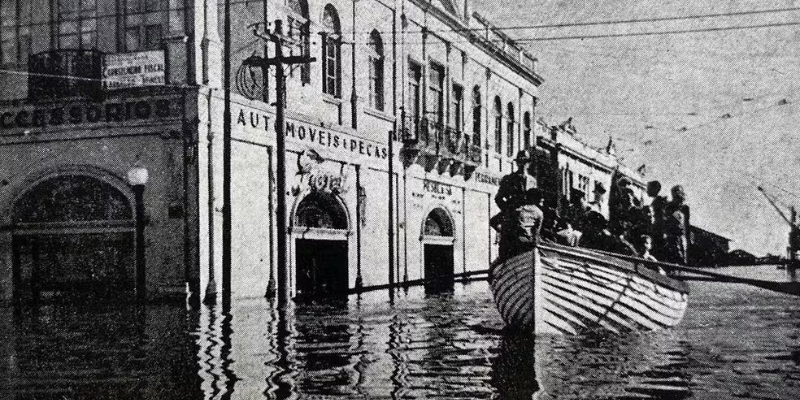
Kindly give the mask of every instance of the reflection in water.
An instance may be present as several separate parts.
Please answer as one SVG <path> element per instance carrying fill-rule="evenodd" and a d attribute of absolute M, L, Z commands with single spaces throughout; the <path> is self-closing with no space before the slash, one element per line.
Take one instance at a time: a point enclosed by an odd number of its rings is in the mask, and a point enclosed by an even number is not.
<path fill-rule="evenodd" d="M 180 305 L 103 305 L 85 309 L 74 305 L 19 308 L 0 308 L 0 331 L 0 399 L 257 399 L 334 398 L 556 399 L 716 399 L 738 398 L 800 399 L 800 311 L 795 298 L 744 286 L 693 282 L 691 302 L 686 318 L 676 329 L 615 335 L 587 334 L 576 336 L 530 336 L 505 332 L 485 282 L 456 287 L 454 294 L 426 297 L 422 288 L 413 288 L 388 303 L 385 293 L 368 294 L 345 303 L 294 305 L 279 311 L 266 299 L 236 300 L 228 313 L 212 306 L 189 312 Z M 766 270 L 734 272 L 772 279 L 786 279 L 785 272 L 771 268 L 774 277 L 765 276 Z"/>
<path fill-rule="evenodd" d="M 201 388 L 205 399 L 230 399 L 237 379 L 230 368 L 232 362 L 230 358 L 231 348 L 231 314 L 222 312 L 220 304 L 210 306 L 201 306 L 197 335 L 199 375 L 202 380 Z"/>
<path fill-rule="evenodd" d="M 535 361 L 535 339 L 530 335 L 513 332 L 508 332 L 501 340 L 497 355 L 492 365 L 491 383 L 496 389 L 499 396 L 504 399 L 514 400 L 519 399 L 531 399 L 533 394 L 539 390 L 539 385 L 536 378 Z"/>
<path fill-rule="evenodd" d="M 14 308 L 0 307 L 0 318 L 4 321 L 0 326 L 0 374 L 3 378 L 0 388 L 0 398 L 7 399 L 197 399 L 200 385 L 193 362 L 197 350 L 189 334 L 197 322 L 180 307 L 160 305 L 144 307 L 137 305 L 115 303 L 109 304 L 69 304 Z"/>

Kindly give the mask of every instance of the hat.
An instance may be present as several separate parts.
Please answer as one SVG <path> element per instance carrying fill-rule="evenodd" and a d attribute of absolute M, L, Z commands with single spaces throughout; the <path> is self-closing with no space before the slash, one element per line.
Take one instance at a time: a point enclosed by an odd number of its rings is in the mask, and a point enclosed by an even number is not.
<path fill-rule="evenodd" d="M 621 187 L 622 186 L 631 184 L 631 180 L 627 177 L 623 176 L 617 181 L 617 185 Z"/>
<path fill-rule="evenodd" d="M 515 159 L 513 160 L 518 161 L 531 161 L 532 159 L 530 152 L 527 150 L 520 150 L 517 154 Z"/>

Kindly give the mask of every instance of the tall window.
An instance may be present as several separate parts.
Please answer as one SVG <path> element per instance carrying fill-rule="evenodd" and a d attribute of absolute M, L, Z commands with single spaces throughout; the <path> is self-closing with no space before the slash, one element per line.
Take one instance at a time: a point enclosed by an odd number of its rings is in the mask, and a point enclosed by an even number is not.
<path fill-rule="evenodd" d="M 58 14 L 58 48 L 63 49 L 74 49 L 95 48 L 97 37 L 97 7 L 96 0 L 57 0 Z"/>
<path fill-rule="evenodd" d="M 480 89 L 477 85 L 473 88 L 472 97 L 472 142 L 477 145 L 480 146 L 482 142 L 481 139 L 481 130 L 482 108 Z"/>
<path fill-rule="evenodd" d="M 421 86 L 422 70 L 420 65 L 415 63 L 409 63 L 409 103 L 407 111 L 411 119 L 415 120 L 419 118 L 421 113 Z"/>
<path fill-rule="evenodd" d="M 341 27 L 339 17 L 337 11 L 331 4 L 325 6 L 322 24 L 324 31 L 322 34 L 323 40 L 322 52 L 323 92 L 337 98 L 341 98 Z"/>
<path fill-rule="evenodd" d="M 154 50 L 161 48 L 163 26 L 167 19 L 165 6 L 166 0 L 126 0 L 125 31 L 125 51 Z"/>
<path fill-rule="evenodd" d="M 515 130 L 516 126 L 515 123 L 515 119 L 514 108 L 513 103 L 509 102 L 507 106 L 507 141 L 506 146 L 507 150 L 506 154 L 510 157 L 514 157 Z"/>
<path fill-rule="evenodd" d="M 453 85 L 452 104 L 451 109 L 452 117 L 451 121 L 454 128 L 459 132 L 463 132 L 463 88 L 458 85 Z"/>
<path fill-rule="evenodd" d="M 501 101 L 499 97 L 495 97 L 494 102 L 494 109 L 495 123 L 494 129 L 495 133 L 494 142 L 494 149 L 497 154 L 502 154 L 502 106 Z"/>
<path fill-rule="evenodd" d="M 383 44 L 379 31 L 373 30 L 370 36 L 369 48 L 371 49 L 369 63 L 369 83 L 370 105 L 374 109 L 384 111 L 384 59 Z"/>
<path fill-rule="evenodd" d="M 30 36 L 29 25 L 31 21 L 30 1 L 20 0 L 0 0 L 0 65 L 13 64 L 21 64 L 26 62 L 30 44 Z"/>
<path fill-rule="evenodd" d="M 295 56 L 301 56 L 310 57 L 310 47 L 309 14 L 307 0 L 288 0 L 288 7 L 290 11 L 287 16 L 287 25 L 285 34 L 298 45 L 292 47 L 290 55 Z M 310 83 L 310 63 L 300 64 L 301 83 L 306 84 Z M 290 75 L 294 69 L 289 69 Z"/>
<path fill-rule="evenodd" d="M 523 135 L 524 147 L 528 150 L 532 145 L 532 140 L 531 133 L 532 135 L 531 124 L 531 116 L 530 112 L 525 112 L 523 119 L 523 128 L 524 130 Z"/>
<path fill-rule="evenodd" d="M 434 118 L 433 122 L 441 124 L 444 122 L 444 70 L 443 66 L 436 64 L 431 64 L 429 78 L 430 102 L 428 111 Z"/>

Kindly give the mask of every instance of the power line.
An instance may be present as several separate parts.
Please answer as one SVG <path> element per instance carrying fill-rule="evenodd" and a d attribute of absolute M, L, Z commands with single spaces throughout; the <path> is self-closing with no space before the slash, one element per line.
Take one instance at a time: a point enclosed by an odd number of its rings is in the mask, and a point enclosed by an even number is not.
<path fill-rule="evenodd" d="M 717 27 L 690 29 L 684 29 L 657 31 L 641 32 L 634 32 L 614 34 L 581 35 L 559 36 L 532 38 L 525 38 L 515 39 L 516 42 L 530 42 L 547 41 L 564 40 L 612 38 L 629 37 L 654 36 L 661 35 L 683 34 L 724 31 L 754 29 L 776 27 L 795 26 L 800 25 L 800 22 L 786 22 L 784 23 L 772 23 L 753 25 L 740 25 Z"/>
<path fill-rule="evenodd" d="M 516 25 L 500 27 L 492 27 L 493 30 L 521 30 L 551 28 L 559 28 L 608 25 L 640 23 L 673 21 L 728 17 L 787 12 L 796 11 L 800 11 L 800 7 L 788 7 L 790 8 L 769 9 L 721 13 L 699 14 L 680 16 L 671 16 L 636 19 L 627 19 L 600 21 L 596 21 L 565 23 L 530 25 Z M 437 32 L 452 31 L 482 31 L 486 28 L 455 28 L 451 29 L 436 30 Z M 405 31 L 409 33 L 415 31 Z M 421 33 L 421 30 L 416 31 Z"/>

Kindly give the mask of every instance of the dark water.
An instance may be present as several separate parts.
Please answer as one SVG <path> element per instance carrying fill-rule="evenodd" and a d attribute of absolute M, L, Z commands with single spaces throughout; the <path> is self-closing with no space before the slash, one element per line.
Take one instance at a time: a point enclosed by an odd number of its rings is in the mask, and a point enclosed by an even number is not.
<path fill-rule="evenodd" d="M 417 289 L 398 296 L 392 306 L 385 291 L 340 304 L 297 306 L 280 316 L 264 298 L 235 301 L 228 315 L 212 307 L 188 312 L 183 305 L 156 305 L 52 306 L 22 309 L 0 308 L 0 399 L 207 399 L 320 398 L 569 399 L 799 399 L 800 391 L 800 299 L 739 285 L 696 282 L 692 286 L 689 310 L 681 326 L 670 330 L 607 336 L 594 335 L 533 337 L 505 332 L 484 282 L 461 286 L 450 296 L 426 297 Z M 786 279 L 785 272 L 769 267 L 751 268 L 727 268 L 725 272 L 766 279 Z"/>

